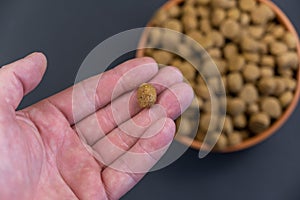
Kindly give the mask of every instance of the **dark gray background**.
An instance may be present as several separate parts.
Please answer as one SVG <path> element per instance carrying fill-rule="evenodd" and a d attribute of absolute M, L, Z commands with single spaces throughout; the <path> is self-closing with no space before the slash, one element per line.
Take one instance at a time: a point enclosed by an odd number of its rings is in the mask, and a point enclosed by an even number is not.
<path fill-rule="evenodd" d="M 116 0 L 105 1 L 95 0 L 86 1 L 74 0 L 62 1 L 30 0 L 24 1 L 0 0 L 0 65 L 8 63 L 33 51 L 42 51 L 47 55 L 49 62 L 47 73 L 38 88 L 24 99 L 21 107 L 26 106 L 70 86 L 74 82 L 76 73 L 81 63 L 85 57 L 95 46 L 108 37 L 128 29 L 144 26 L 155 10 L 166 1 L 162 0 L 143 1 L 139 0 L 124 1 Z M 299 105 L 286 124 L 273 136 L 258 146 L 241 152 L 229 154 L 212 154 L 201 160 L 197 158 L 197 151 L 190 149 L 179 159 L 171 165 L 161 170 L 149 173 L 135 188 L 122 199 L 171 199 L 236 200 L 240 199 L 249 200 L 300 200 L 300 138 L 299 127 L 300 109 Z M 287 14 L 300 32 L 299 16 L 300 1 L 296 0 L 274 0 Z"/>

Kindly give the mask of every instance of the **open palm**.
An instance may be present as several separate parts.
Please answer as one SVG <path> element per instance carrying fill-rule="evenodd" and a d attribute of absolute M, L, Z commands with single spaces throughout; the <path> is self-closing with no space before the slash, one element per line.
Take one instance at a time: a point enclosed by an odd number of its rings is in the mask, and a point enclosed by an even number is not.
<path fill-rule="evenodd" d="M 175 126 L 172 120 L 182 113 L 190 103 L 193 96 L 192 89 L 182 82 L 182 76 L 176 69 L 169 67 L 158 70 L 156 62 L 149 58 L 142 58 L 128 61 L 109 71 L 94 77 L 90 78 L 40 102 L 22 110 L 15 111 L 24 95 L 34 89 L 41 80 L 46 68 L 46 57 L 40 53 L 35 53 L 20 60 L 0 68 L 0 199 L 118 199 L 134 186 L 153 165 L 158 161 L 172 141 L 175 130 Z M 140 110 L 135 97 L 135 88 L 144 82 L 152 82 L 159 94 L 157 104 L 149 109 Z"/>

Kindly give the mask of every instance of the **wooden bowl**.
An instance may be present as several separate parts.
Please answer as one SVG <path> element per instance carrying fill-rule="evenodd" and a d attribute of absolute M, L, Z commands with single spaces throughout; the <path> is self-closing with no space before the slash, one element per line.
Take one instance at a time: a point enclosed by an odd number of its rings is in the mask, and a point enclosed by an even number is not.
<path fill-rule="evenodd" d="M 297 84 L 292 102 L 290 104 L 285 110 L 282 116 L 273 123 L 268 129 L 261 133 L 253 137 L 248 138 L 241 143 L 237 145 L 228 147 L 224 149 L 215 149 L 212 151 L 223 153 L 239 151 L 253 146 L 263 141 L 269 137 L 277 131 L 287 120 L 294 110 L 297 105 L 299 99 L 300 91 L 300 70 L 299 68 L 296 75 L 297 77 Z M 300 47 L 299 38 L 297 33 L 294 27 L 291 22 L 281 9 L 275 5 L 272 1 L 268 0 L 256 0 L 263 3 L 269 7 L 275 12 L 277 19 L 281 24 L 285 26 L 288 31 L 292 33 L 297 40 L 297 50 L 300 61 Z M 193 148 L 199 150 L 202 146 L 202 150 L 209 148 L 206 145 L 199 141 L 193 139 L 187 136 L 177 136 L 176 139 L 180 142 Z M 172 6 L 177 5 L 185 1 L 183 0 L 170 0 L 164 4 L 160 9 L 169 10 Z M 139 46 L 143 46 L 147 40 L 147 31 L 142 35 Z M 143 57 L 144 53 L 144 49 L 138 49 L 136 56 L 139 57 Z M 151 27 L 151 23 L 148 23 L 146 26 Z"/>

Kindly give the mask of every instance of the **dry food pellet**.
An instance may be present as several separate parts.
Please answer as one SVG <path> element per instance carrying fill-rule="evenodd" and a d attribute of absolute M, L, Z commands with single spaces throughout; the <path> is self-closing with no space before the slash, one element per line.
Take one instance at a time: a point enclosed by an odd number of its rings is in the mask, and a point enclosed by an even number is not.
<path fill-rule="evenodd" d="M 137 97 L 139 105 L 142 108 L 147 108 L 155 104 L 157 97 L 157 95 L 155 87 L 148 83 L 142 83 L 144 84 L 140 85 L 137 91 Z"/>
<path fill-rule="evenodd" d="M 210 56 L 214 59 L 217 59 L 222 57 L 222 52 L 217 48 L 210 48 L 212 49 L 208 49 L 207 51 Z"/>
<path fill-rule="evenodd" d="M 228 134 L 233 132 L 233 123 L 231 117 L 227 115 L 225 118 L 223 127 L 222 132 Z"/>
<path fill-rule="evenodd" d="M 210 100 L 208 100 L 204 102 L 202 110 L 206 113 L 211 113 L 212 109 L 211 107 L 212 105 Z"/>
<path fill-rule="evenodd" d="M 291 91 L 287 91 L 285 92 L 279 97 L 279 101 L 280 101 L 282 107 L 285 108 L 292 102 L 294 94 L 293 96 L 293 93 Z"/>
<path fill-rule="evenodd" d="M 239 0 L 239 8 L 240 6 L 241 10 L 246 11 L 252 11 L 256 6 L 256 1 L 254 0 Z"/>
<path fill-rule="evenodd" d="M 261 64 L 262 66 L 275 67 L 275 60 L 273 56 L 267 55 L 263 55 L 265 56 L 262 56 L 261 60 Z"/>
<path fill-rule="evenodd" d="M 293 52 L 287 52 L 277 57 L 277 63 L 279 68 L 284 69 L 289 68 L 293 69 L 297 69 L 299 65 L 299 59 L 297 53 Z"/>
<path fill-rule="evenodd" d="M 282 113 L 282 109 L 279 100 L 273 97 L 265 97 L 261 102 L 261 107 L 262 111 L 269 115 L 271 118 L 276 119 L 280 117 Z"/>
<path fill-rule="evenodd" d="M 242 136 L 240 132 L 236 131 L 232 132 L 232 133 L 228 135 L 228 140 L 230 145 L 232 146 L 240 144 L 242 141 Z"/>
<path fill-rule="evenodd" d="M 250 21 L 250 16 L 246 13 L 242 13 L 240 19 L 240 24 L 243 26 L 249 25 Z"/>
<path fill-rule="evenodd" d="M 227 104 L 227 109 L 228 113 L 232 116 L 236 116 L 241 114 L 245 111 L 246 107 L 246 105 L 244 101 L 242 99 L 238 98 L 231 98 L 233 99 L 228 99 Z"/>
<path fill-rule="evenodd" d="M 188 119 L 184 117 L 180 117 L 177 123 L 178 129 L 181 135 L 189 135 L 191 133 L 192 129 L 192 125 L 191 120 Z"/>
<path fill-rule="evenodd" d="M 179 20 L 175 19 L 169 19 L 171 20 L 167 20 L 163 25 L 164 28 L 167 28 L 175 31 L 182 32 L 183 28 L 182 29 L 182 25 Z"/>
<path fill-rule="evenodd" d="M 172 61 L 173 55 L 174 54 L 161 50 L 156 50 L 155 52 L 154 50 L 152 57 L 153 55 L 153 57 L 157 62 L 158 64 L 169 63 Z"/>
<path fill-rule="evenodd" d="M 187 16 L 196 17 L 197 15 L 196 11 L 194 6 L 192 5 L 186 4 L 188 5 L 183 6 L 182 10 L 183 16 Z"/>
<path fill-rule="evenodd" d="M 175 18 L 180 16 L 181 12 L 181 10 L 179 6 L 175 5 L 173 6 L 167 10 L 168 13 L 170 17 L 171 17 Z"/>
<path fill-rule="evenodd" d="M 252 82 L 257 80 L 260 76 L 260 71 L 259 67 L 254 64 L 248 64 L 248 66 L 247 64 L 243 70 L 243 76 L 246 81 Z"/>
<path fill-rule="evenodd" d="M 245 63 L 245 59 L 244 57 L 240 55 L 238 55 L 230 57 L 229 62 L 229 70 L 232 71 L 238 71 L 242 70 L 243 66 L 244 68 Z"/>
<path fill-rule="evenodd" d="M 171 66 L 177 67 L 181 66 L 182 62 L 181 59 L 177 58 L 175 59 L 171 62 Z"/>
<path fill-rule="evenodd" d="M 258 88 L 261 94 L 264 95 L 268 95 L 273 94 L 276 88 L 276 86 L 275 79 L 271 77 L 269 78 L 262 78 L 258 83 Z"/>
<path fill-rule="evenodd" d="M 188 31 L 186 35 L 190 37 L 194 40 L 199 43 L 203 40 L 203 36 L 200 31 L 196 30 L 190 30 L 192 31 Z"/>
<path fill-rule="evenodd" d="M 288 90 L 293 91 L 296 89 L 297 84 L 296 80 L 292 78 L 287 78 L 285 77 L 282 79 L 285 84 L 285 86 L 286 86 Z"/>
<path fill-rule="evenodd" d="M 261 73 L 260 73 L 262 78 L 271 77 L 275 76 L 274 75 L 274 70 L 272 68 L 268 67 L 261 67 Z"/>
<path fill-rule="evenodd" d="M 270 44 L 270 50 L 271 54 L 276 55 L 274 56 L 280 55 L 288 51 L 288 49 L 286 45 L 282 42 L 274 42 Z"/>
<path fill-rule="evenodd" d="M 261 113 L 257 113 L 251 116 L 249 123 L 249 128 L 254 134 L 258 134 L 264 131 L 269 127 L 271 122 L 270 118 L 266 113 L 260 112 Z"/>
<path fill-rule="evenodd" d="M 248 52 L 260 52 L 261 50 L 261 44 L 252 38 L 253 37 L 247 36 L 243 36 L 241 40 L 240 45 L 243 51 Z"/>
<path fill-rule="evenodd" d="M 200 85 L 196 88 L 195 92 L 199 97 L 206 100 L 210 98 L 210 94 L 208 89 L 206 85 Z"/>
<path fill-rule="evenodd" d="M 275 13 L 267 6 L 263 4 L 261 4 L 257 6 L 251 11 L 251 18 L 253 23 L 256 24 L 266 24 L 268 21 L 273 20 L 274 16 L 275 18 Z"/>
<path fill-rule="evenodd" d="M 247 84 L 242 88 L 240 94 L 239 92 L 239 97 L 244 101 L 249 104 L 253 103 L 257 101 L 259 96 L 258 93 L 258 92 L 255 86 L 254 85 L 249 83 L 250 84 Z"/>
<path fill-rule="evenodd" d="M 211 22 L 207 19 L 203 19 L 199 21 L 199 26 L 202 32 L 206 34 L 210 33 L 212 29 L 210 23 Z"/>
<path fill-rule="evenodd" d="M 241 14 L 239 9 L 237 8 L 230 8 L 232 9 L 228 10 L 227 15 L 227 17 L 234 20 L 238 20 L 240 18 L 240 14 Z"/>
<path fill-rule="evenodd" d="M 196 0 L 197 3 L 201 5 L 206 5 L 211 1 L 209 0 Z"/>
<path fill-rule="evenodd" d="M 270 34 L 267 34 L 263 37 L 262 42 L 266 44 L 270 44 L 274 42 L 275 42 L 275 40 L 274 36 Z"/>
<path fill-rule="evenodd" d="M 182 17 L 182 23 L 185 31 L 188 32 L 188 31 L 196 29 L 196 28 L 198 24 L 197 19 L 195 16 L 190 15 L 186 15 Z"/>
<path fill-rule="evenodd" d="M 243 53 L 243 57 L 244 57 L 246 61 L 250 62 L 257 63 L 260 61 L 260 54 L 259 54 L 255 52 L 245 52 Z"/>
<path fill-rule="evenodd" d="M 227 62 L 223 59 L 214 59 L 214 61 L 218 69 L 222 76 L 223 75 L 227 72 Z"/>
<path fill-rule="evenodd" d="M 223 149 L 227 147 L 228 143 L 227 137 L 225 135 L 221 134 L 220 134 L 217 140 L 216 147 L 219 149 Z M 215 134 L 214 135 L 213 137 L 217 137 L 219 135 Z"/>
<path fill-rule="evenodd" d="M 212 15 L 211 22 L 213 26 L 218 26 L 222 23 L 226 16 L 226 12 L 222 9 L 221 8 L 217 8 L 213 10 Z"/>
<path fill-rule="evenodd" d="M 237 46 L 233 43 L 230 43 L 226 44 L 226 45 L 223 50 L 224 51 L 224 55 L 226 59 L 230 59 L 232 57 L 237 55 L 238 54 L 238 50 Z"/>
<path fill-rule="evenodd" d="M 275 38 L 277 39 L 282 38 L 285 32 L 285 30 L 283 26 L 281 25 L 275 25 L 275 23 L 272 27 L 271 25 L 270 32 L 274 37 Z"/>
<path fill-rule="evenodd" d="M 259 110 L 259 105 L 257 103 L 253 103 L 249 105 L 248 105 L 247 109 L 247 113 L 250 115 L 254 114 L 259 112 L 260 108 Z"/>
<path fill-rule="evenodd" d="M 166 12 L 162 10 L 158 10 L 154 16 L 152 20 L 152 23 L 155 25 L 160 25 L 169 18 L 168 17 L 168 16 Z"/>
<path fill-rule="evenodd" d="M 287 68 L 283 69 L 279 69 L 277 70 L 279 75 L 283 77 L 292 78 L 294 74 L 293 70 L 292 69 L 288 69 Z"/>
<path fill-rule="evenodd" d="M 232 0 L 211 0 L 211 5 L 214 7 L 220 7 L 226 9 L 234 7 L 236 5 L 236 1 Z"/>
<path fill-rule="evenodd" d="M 227 38 L 232 39 L 239 35 L 240 33 L 240 25 L 235 21 L 231 19 L 228 19 L 226 20 L 221 24 L 220 29 L 221 33 Z"/>
<path fill-rule="evenodd" d="M 178 68 L 182 73 L 187 80 L 190 81 L 194 79 L 196 70 L 189 62 L 184 61 L 179 67 L 178 65 Z"/>
<path fill-rule="evenodd" d="M 288 47 L 289 49 L 294 50 L 295 50 L 297 46 L 297 42 L 296 38 L 292 33 L 288 32 L 286 32 L 283 38 L 283 40 Z"/>
<path fill-rule="evenodd" d="M 274 82 L 275 80 L 275 88 L 274 95 L 277 96 L 281 95 L 286 89 L 286 84 L 283 78 L 279 77 L 275 77 Z"/>
<path fill-rule="evenodd" d="M 251 36 L 256 39 L 261 39 L 264 33 L 264 31 L 265 31 L 263 26 L 249 26 L 248 31 Z"/>
<path fill-rule="evenodd" d="M 199 126 L 201 127 L 199 127 L 201 131 L 206 132 L 208 131 L 206 130 L 208 130 L 211 118 L 212 117 L 211 114 L 202 114 L 204 115 L 200 116 L 200 121 Z"/>
<path fill-rule="evenodd" d="M 243 114 L 239 114 L 241 115 L 238 115 L 233 118 L 233 123 L 235 128 L 236 127 L 238 129 L 242 129 L 246 127 L 247 125 L 247 119 L 245 115 Z"/>
<path fill-rule="evenodd" d="M 220 32 L 212 30 L 210 33 L 210 34 L 213 39 L 214 46 L 219 48 L 224 46 L 225 41 L 224 37 Z"/>
<path fill-rule="evenodd" d="M 239 72 L 236 72 L 228 74 L 227 79 L 227 85 L 229 92 L 236 93 L 237 93 L 242 89 L 243 85 L 243 80 L 242 76 Z"/>
<path fill-rule="evenodd" d="M 201 17 L 202 18 L 208 18 L 210 15 L 209 9 L 205 6 L 198 6 L 196 9 L 196 11 L 197 15 Z"/>

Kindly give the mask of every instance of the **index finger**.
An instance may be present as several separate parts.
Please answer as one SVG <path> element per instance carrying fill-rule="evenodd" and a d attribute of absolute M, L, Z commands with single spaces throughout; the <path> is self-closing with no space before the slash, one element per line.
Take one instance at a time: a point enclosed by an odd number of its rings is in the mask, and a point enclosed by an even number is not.
<path fill-rule="evenodd" d="M 130 60 L 119 65 L 113 69 L 82 81 L 71 87 L 61 92 L 46 99 L 47 102 L 52 104 L 64 115 L 71 125 L 77 122 L 108 104 L 112 100 L 123 94 L 132 90 L 139 86 L 141 83 L 149 81 L 158 71 L 158 67 L 156 62 L 151 58 L 145 57 L 143 58 L 138 58 Z M 42 101 L 41 103 L 46 103 Z"/>

